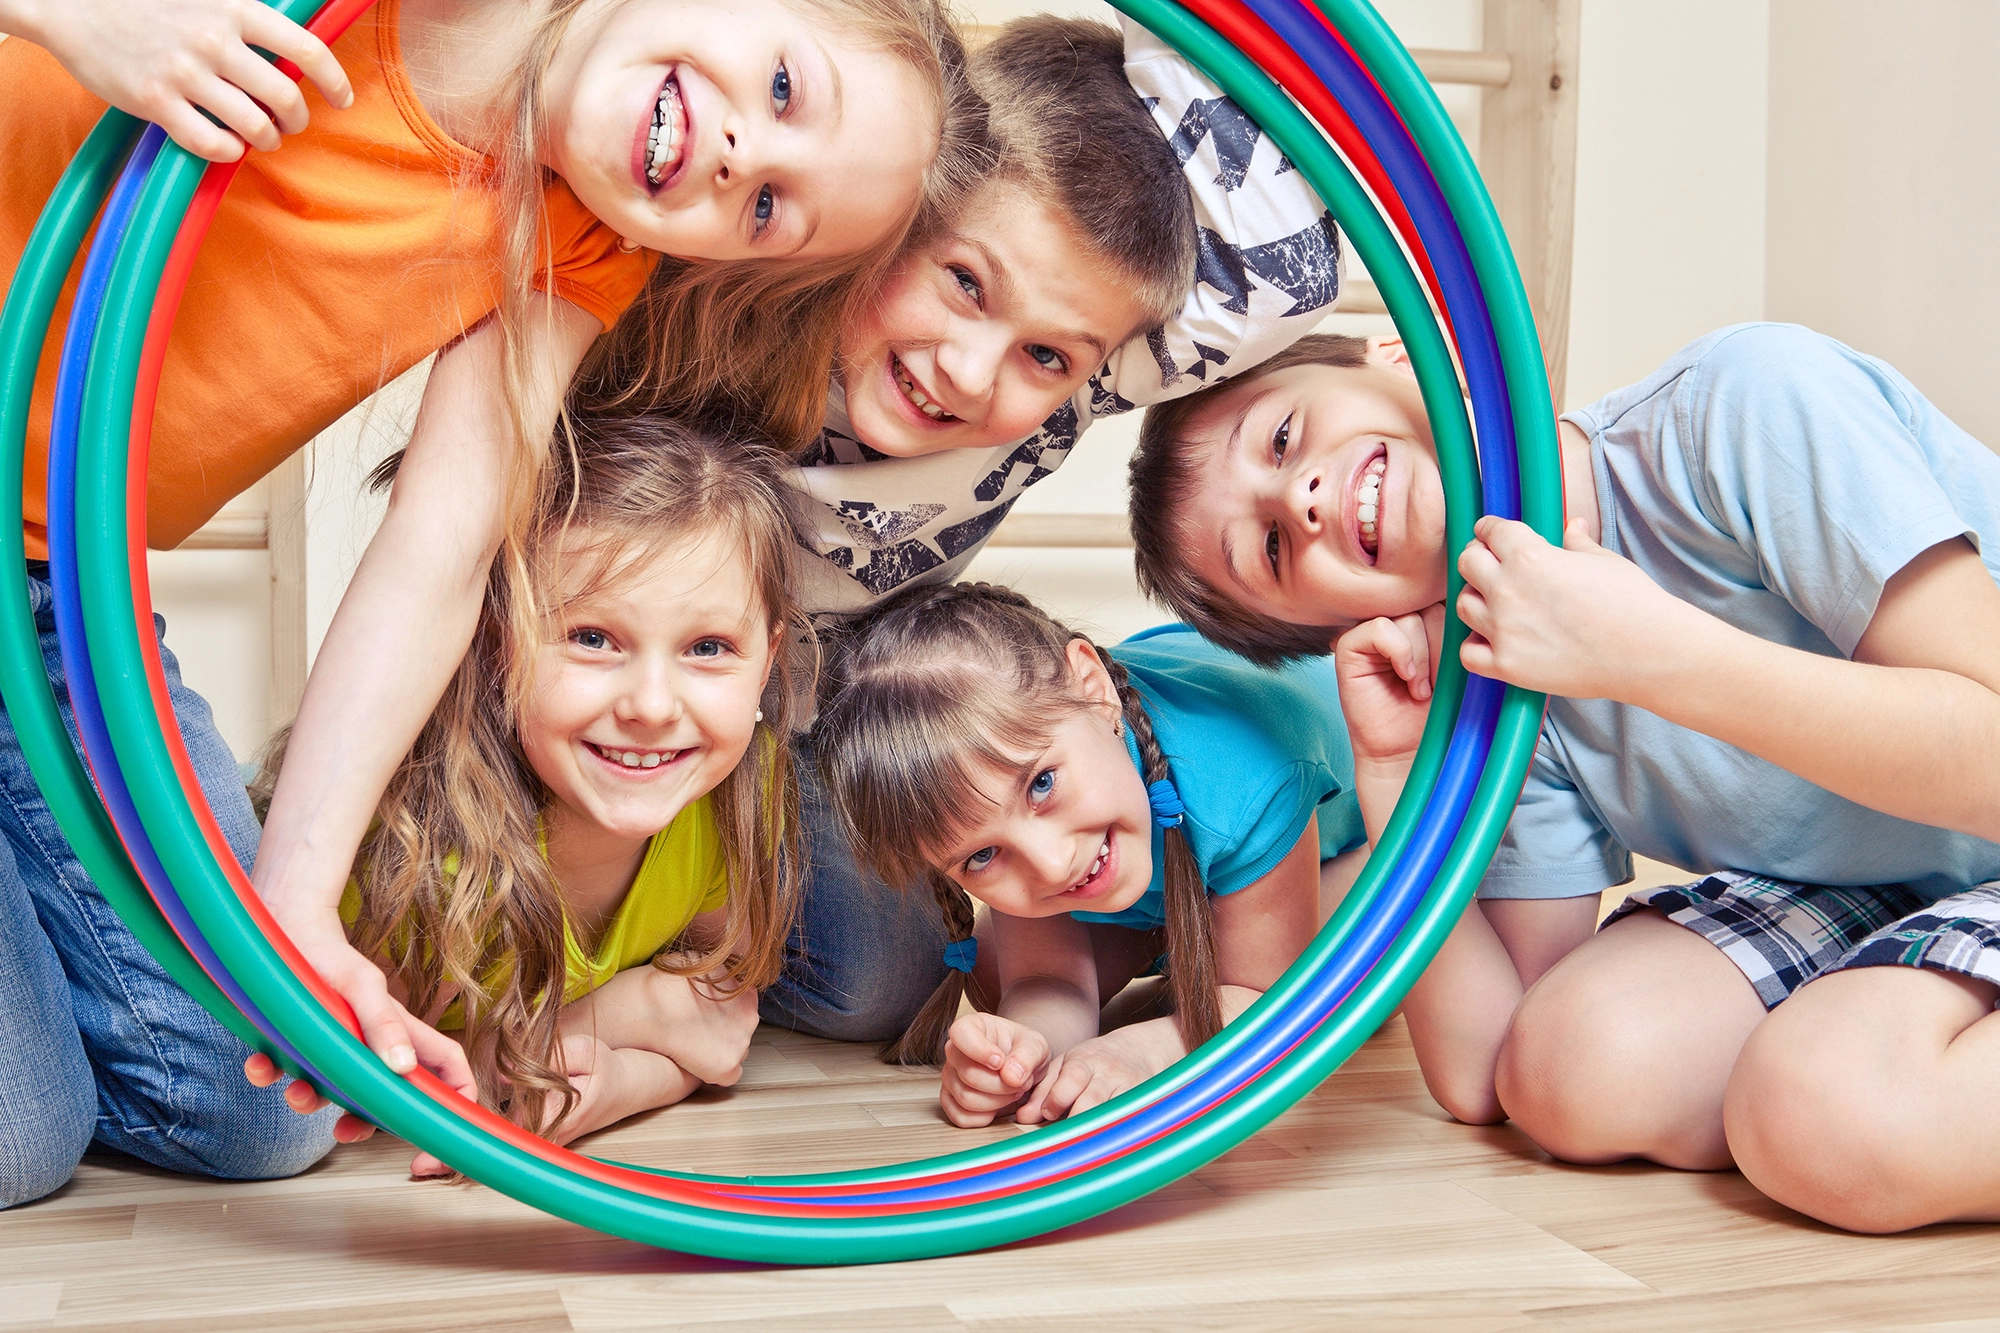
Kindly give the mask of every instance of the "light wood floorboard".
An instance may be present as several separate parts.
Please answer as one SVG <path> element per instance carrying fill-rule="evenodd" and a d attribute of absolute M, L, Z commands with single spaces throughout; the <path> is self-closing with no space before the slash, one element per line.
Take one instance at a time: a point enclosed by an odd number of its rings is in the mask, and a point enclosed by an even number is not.
<path fill-rule="evenodd" d="M 1051 1236 L 986 1253 L 895 1265 L 838 1269 L 758 1267 L 653 1251 L 544 1217 L 480 1187 L 407 1181 L 407 1147 L 387 1139 L 340 1152 L 296 1180 L 252 1184 L 192 1180 L 95 1155 L 55 1197 L 0 1216 L 0 1327 L 202 1333 L 282 1327 L 290 1333 L 385 1333 L 406 1329 L 501 1333 L 657 1329 L 964 1330 L 968 1333 L 1034 1333 L 1057 1328 L 1427 1331 L 1769 1329 L 1966 1330 L 2000 1325 L 2000 1234 L 1987 1227 L 1940 1227 L 1893 1239 L 1844 1236 L 1770 1204 L 1733 1173 L 1701 1175 L 1630 1166 L 1588 1170 L 1556 1167 L 1511 1129 L 1454 1125 L 1427 1098 L 1399 1020 L 1320 1090 L 1234 1153 L 1146 1200 Z M 759 1035 L 742 1089 L 711 1093 L 596 1137 L 589 1149 L 622 1160 L 726 1172 L 839 1168 L 894 1161 L 1010 1136 L 1014 1128 L 956 1132 L 937 1119 L 932 1078 L 875 1064 L 868 1050 L 767 1030 Z"/>

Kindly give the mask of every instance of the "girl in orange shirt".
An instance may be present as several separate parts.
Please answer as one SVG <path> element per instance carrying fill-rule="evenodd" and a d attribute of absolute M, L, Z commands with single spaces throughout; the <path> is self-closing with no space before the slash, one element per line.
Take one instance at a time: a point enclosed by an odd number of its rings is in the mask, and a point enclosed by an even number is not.
<path fill-rule="evenodd" d="M 368 1043 L 395 1069 L 427 1064 L 469 1089 L 464 1053 L 395 1002 L 375 965 L 348 946 L 336 906 L 370 813 L 470 641 L 491 559 L 524 519 L 569 380 L 590 344 L 647 285 L 652 250 L 676 257 L 654 272 L 646 315 L 684 338 L 661 367 L 687 390 L 741 390 L 771 367 L 816 362 L 798 378 L 823 393 L 832 328 L 785 319 L 870 276 L 950 169 L 964 53 L 932 0 L 384 0 L 331 48 L 251 0 L 169 0 L 135 15 L 112 0 L 0 0 L 0 234 L 0 274 L 11 274 L 42 201 L 107 100 L 159 123 L 193 152 L 221 161 L 258 147 L 224 204 L 184 300 L 162 379 L 149 500 L 152 544 L 169 547 L 381 383 L 436 352 L 425 397 L 388 509 L 321 648 L 262 840 L 205 705 L 174 678 L 189 750 L 208 757 L 206 791 L 274 914 L 320 973 L 353 1004 Z M 0 735 L 1 822 L 16 854 L 0 871 L 0 971 L 22 993 L 0 996 L 0 1204 L 36 1197 L 64 1181 L 91 1137 L 174 1169 L 243 1176 L 289 1173 L 324 1153 L 332 1127 L 317 1119 L 304 1140 L 274 1094 L 252 1093 L 233 1072 L 245 1053 L 164 979 L 96 896 L 41 806 L 11 735 Z M 42 556 L 49 383 L 41 383 L 30 428 L 26 534 L 31 557 Z M 317 110 L 251 48 L 292 58 L 335 111 Z M 774 426 L 795 398 L 778 388 Z"/>

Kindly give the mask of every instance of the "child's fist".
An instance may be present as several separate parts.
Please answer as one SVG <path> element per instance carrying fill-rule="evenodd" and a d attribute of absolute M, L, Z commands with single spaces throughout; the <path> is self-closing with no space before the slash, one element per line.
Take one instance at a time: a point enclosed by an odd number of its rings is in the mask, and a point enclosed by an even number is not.
<path fill-rule="evenodd" d="M 1438 665 L 1438 648 L 1442 644 L 1444 609 L 1441 602 L 1419 612 L 1367 621 L 1343 633 L 1335 643 L 1335 665 L 1341 704 L 1356 762 L 1401 758 L 1415 750 L 1424 729 Z"/>
<path fill-rule="evenodd" d="M 959 1127 L 981 1127 L 1021 1102 L 1034 1087 L 1049 1062 L 1050 1052 L 1046 1037 L 1033 1029 L 991 1013 L 974 1013 L 959 1017 L 949 1033 L 939 1102 L 946 1118 Z"/>
<path fill-rule="evenodd" d="M 1469 671 L 1527 689 L 1574 698 L 1616 698 L 1631 702 L 1630 692 L 1670 645 L 1687 637 L 1703 614 L 1660 588 L 1638 565 L 1596 544 L 1580 521 L 1571 523 L 1559 548 L 1522 523 L 1488 516 L 1475 525 L 1476 538 L 1461 555 L 1458 567 L 1467 584 L 1458 601 L 1458 613 L 1472 635 L 1461 649 L 1461 660 Z"/>
<path fill-rule="evenodd" d="M 1030 1099 L 1015 1113 L 1018 1124 L 1047 1123 L 1089 1110 L 1134 1087 L 1157 1071 L 1133 1056 L 1112 1034 L 1073 1046 L 1051 1066 Z"/>

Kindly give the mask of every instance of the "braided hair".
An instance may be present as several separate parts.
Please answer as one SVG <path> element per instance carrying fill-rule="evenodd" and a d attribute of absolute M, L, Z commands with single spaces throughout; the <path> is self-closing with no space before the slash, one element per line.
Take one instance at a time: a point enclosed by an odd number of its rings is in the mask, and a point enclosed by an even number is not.
<path fill-rule="evenodd" d="M 980 801 L 979 774 L 1017 769 L 1022 754 L 1038 754 L 1068 715 L 1093 706 L 1075 691 L 1066 655 L 1071 642 L 1082 638 L 1105 666 L 1118 695 L 1123 725 L 1131 727 L 1148 785 L 1171 778 L 1142 699 L 1123 666 L 1011 589 L 980 583 L 910 588 L 885 602 L 835 643 L 814 737 L 825 779 L 859 862 L 890 884 L 930 886 L 954 942 L 972 939 L 975 912 L 969 894 L 928 859 L 929 850 L 911 830 L 950 830 Z M 1221 1029 L 1211 914 L 1206 890 L 1181 826 L 1164 830 L 1167 967 L 1178 1023 L 1190 1051 Z M 885 1046 L 884 1059 L 897 1063 L 938 1063 L 965 991 L 966 973 L 952 968 L 902 1036 Z"/>

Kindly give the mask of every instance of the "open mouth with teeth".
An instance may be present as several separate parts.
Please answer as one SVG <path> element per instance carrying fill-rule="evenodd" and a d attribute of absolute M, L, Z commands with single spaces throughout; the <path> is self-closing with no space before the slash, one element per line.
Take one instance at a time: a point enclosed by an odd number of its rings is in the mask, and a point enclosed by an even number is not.
<path fill-rule="evenodd" d="M 1065 891 L 1065 896 L 1082 898 L 1095 896 L 1110 885 L 1110 870 L 1114 863 L 1111 834 L 1107 832 L 1085 876 Z"/>
<path fill-rule="evenodd" d="M 646 147 L 645 170 L 648 183 L 657 190 L 662 186 L 680 163 L 686 141 L 687 121 L 677 76 L 671 74 L 663 83 L 655 104 Z"/>
<path fill-rule="evenodd" d="M 1365 553 L 1372 558 L 1378 554 L 1379 546 L 1378 520 L 1380 505 L 1380 494 L 1387 466 L 1386 453 L 1376 456 L 1362 471 L 1357 489 L 1356 507 L 1360 544 Z"/>
<path fill-rule="evenodd" d="M 960 419 L 945 411 L 936 403 L 930 400 L 901 361 L 891 354 L 891 368 L 894 379 L 911 405 L 932 421 L 942 423 L 956 422 Z"/>
<path fill-rule="evenodd" d="M 584 747 L 606 763 L 628 770 L 651 770 L 670 765 L 687 750 L 648 750 L 613 748 L 586 741 Z"/>

